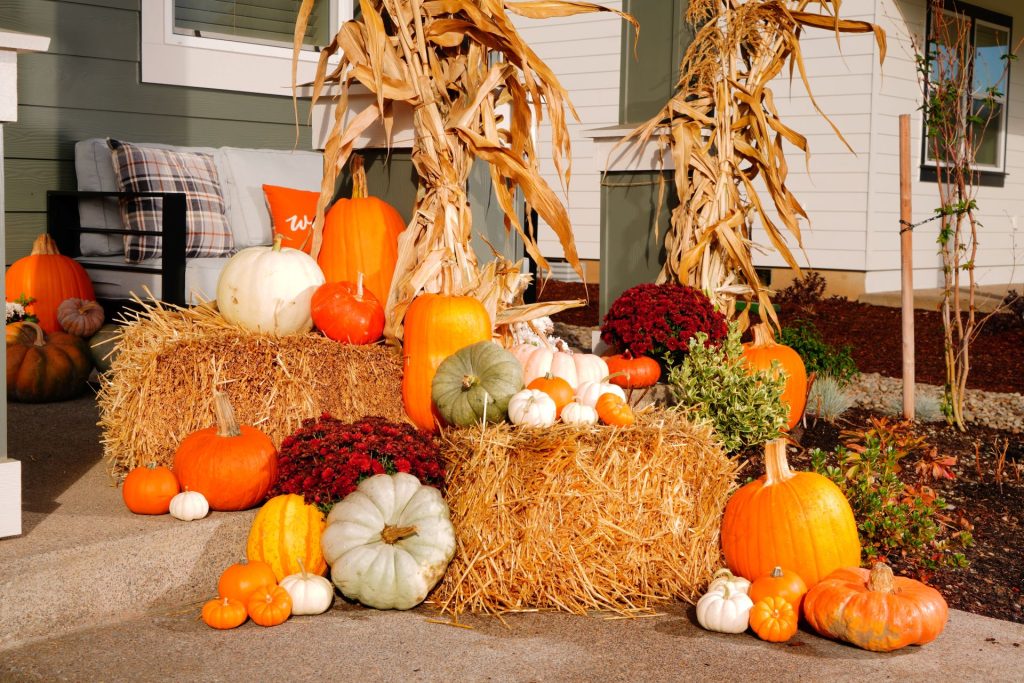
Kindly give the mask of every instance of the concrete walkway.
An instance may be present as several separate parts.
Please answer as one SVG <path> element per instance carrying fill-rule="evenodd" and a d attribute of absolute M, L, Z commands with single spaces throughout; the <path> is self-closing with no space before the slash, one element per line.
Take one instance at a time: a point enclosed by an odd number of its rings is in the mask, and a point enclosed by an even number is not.
<path fill-rule="evenodd" d="M 934 644 L 886 655 L 869 653 L 801 631 L 788 645 L 768 645 L 749 635 L 728 636 L 706 632 L 694 624 L 693 607 L 674 603 L 660 616 L 631 620 L 597 615 L 581 617 L 555 613 L 512 614 L 505 625 L 495 618 L 466 617 L 467 630 L 431 621 L 448 621 L 426 606 L 406 613 L 376 611 L 340 602 L 326 615 L 296 618 L 267 630 L 251 623 L 231 632 L 212 631 L 198 620 L 200 602 L 213 594 L 219 571 L 241 556 L 252 513 L 214 514 L 201 522 L 183 523 L 167 517 L 138 517 L 126 511 L 101 462 L 94 401 L 85 400 L 41 406 L 10 405 L 11 455 L 23 459 L 25 474 L 26 535 L 0 541 L 0 681 L 287 681 L 329 677 L 345 680 L 473 681 L 846 680 L 1024 680 L 1024 626 L 953 611 L 946 631 Z"/>

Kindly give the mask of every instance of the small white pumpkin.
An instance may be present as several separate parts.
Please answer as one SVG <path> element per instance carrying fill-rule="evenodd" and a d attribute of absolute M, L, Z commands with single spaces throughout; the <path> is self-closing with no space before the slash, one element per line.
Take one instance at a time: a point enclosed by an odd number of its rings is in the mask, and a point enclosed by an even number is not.
<path fill-rule="evenodd" d="M 745 593 L 749 593 L 750 581 L 744 577 L 735 575 L 727 568 L 722 568 L 715 573 L 712 580 L 709 585 L 706 592 L 721 591 L 725 586 L 729 586 L 731 589 Z"/>
<path fill-rule="evenodd" d="M 696 609 L 698 623 L 705 629 L 723 633 L 743 633 L 749 626 L 749 614 L 753 606 L 751 598 L 744 592 L 725 584 L 714 590 L 706 593 L 698 601 Z"/>
<path fill-rule="evenodd" d="M 331 568 L 332 579 L 343 595 L 376 609 L 410 609 L 421 603 L 443 575 L 455 552 L 456 540 L 447 505 L 437 488 L 422 485 L 415 476 L 405 473 L 375 475 L 361 482 L 355 491 L 334 506 L 326 521 L 327 525 L 321 537 L 323 554 Z"/>
<path fill-rule="evenodd" d="M 281 247 L 281 236 L 277 235 L 273 246 L 259 246 L 246 248 L 231 257 L 220 273 L 217 288 L 217 307 L 227 321 L 241 326 L 249 331 L 281 336 L 306 332 L 312 329 L 311 300 L 316 289 L 325 282 L 324 274 L 315 260 L 301 250 Z"/>
<path fill-rule="evenodd" d="M 508 413 L 510 421 L 516 425 L 530 427 L 551 427 L 555 422 L 557 415 L 557 407 L 554 401 L 549 395 L 542 391 L 534 389 L 525 389 L 513 395 L 508 404 Z"/>
<path fill-rule="evenodd" d="M 292 615 L 317 615 L 329 610 L 334 599 L 334 586 L 325 577 L 307 573 L 300 559 L 299 561 L 301 572 L 284 577 L 279 584 L 289 595 L 292 601 Z"/>
<path fill-rule="evenodd" d="M 581 384 L 577 389 L 576 396 L 577 402 L 586 406 L 595 407 L 600 396 L 606 393 L 611 393 L 617 395 L 625 401 L 627 401 L 624 390 L 620 387 L 614 384 L 602 381 L 592 381 Z"/>
<path fill-rule="evenodd" d="M 520 361 L 524 372 L 524 384 L 528 385 L 533 380 L 548 374 L 566 380 L 574 390 L 583 382 L 603 379 L 610 373 L 606 361 L 596 354 L 571 353 L 562 342 L 557 349 L 549 346 L 539 346 L 527 343 L 519 344 L 511 349 L 512 354 Z"/>
<path fill-rule="evenodd" d="M 574 425 L 592 425 L 597 423 L 598 419 L 598 414 L 594 407 L 584 405 L 574 400 L 562 408 L 561 419 L 565 424 Z"/>
<path fill-rule="evenodd" d="M 207 500 L 201 492 L 185 490 L 177 494 L 171 499 L 169 511 L 172 516 L 183 521 L 192 521 L 204 518 L 209 513 L 209 505 Z"/>

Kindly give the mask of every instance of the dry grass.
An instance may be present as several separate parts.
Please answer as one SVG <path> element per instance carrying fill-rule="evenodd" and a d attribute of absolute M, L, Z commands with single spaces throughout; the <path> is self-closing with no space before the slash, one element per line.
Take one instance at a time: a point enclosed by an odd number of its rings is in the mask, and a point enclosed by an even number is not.
<path fill-rule="evenodd" d="M 177 444 L 192 431 L 214 424 L 213 391 L 216 386 L 229 395 L 240 423 L 259 426 L 276 444 L 299 427 L 302 420 L 326 412 L 346 420 L 376 414 L 397 421 L 406 420 L 401 399 L 401 357 L 386 345 L 358 346 L 344 345 L 315 334 L 275 337 L 253 334 L 225 322 L 211 304 L 185 310 L 152 302 L 131 318 L 118 343 L 119 352 L 105 377 L 98 398 L 105 456 L 113 476 L 119 478 L 136 466 L 150 463 L 171 464 Z"/>
<path fill-rule="evenodd" d="M 651 410 L 641 413 L 635 428 L 557 426 L 546 430 L 530 430 L 501 425 L 481 429 L 447 430 L 442 436 L 442 448 L 448 463 L 447 495 L 458 540 L 457 552 L 432 600 L 437 607 L 455 616 L 465 612 L 503 613 L 539 609 L 555 609 L 581 614 L 591 610 L 609 610 L 631 615 L 649 611 L 658 603 L 674 599 L 693 601 L 720 565 L 719 529 L 723 509 L 738 468 L 719 448 L 708 426 L 692 426 L 679 411 Z"/>

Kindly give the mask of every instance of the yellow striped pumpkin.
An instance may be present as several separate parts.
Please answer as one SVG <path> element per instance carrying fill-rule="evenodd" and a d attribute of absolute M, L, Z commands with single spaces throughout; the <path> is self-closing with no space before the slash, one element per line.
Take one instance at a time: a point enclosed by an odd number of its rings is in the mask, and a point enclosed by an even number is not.
<path fill-rule="evenodd" d="M 320 539 L 325 525 L 324 517 L 317 507 L 305 503 L 302 496 L 293 494 L 275 496 L 265 503 L 254 519 L 247 542 L 247 556 L 249 561 L 263 561 L 271 566 L 279 582 L 286 576 L 301 572 L 300 561 L 308 573 L 322 575 L 326 573 L 327 565 L 322 552 Z"/>

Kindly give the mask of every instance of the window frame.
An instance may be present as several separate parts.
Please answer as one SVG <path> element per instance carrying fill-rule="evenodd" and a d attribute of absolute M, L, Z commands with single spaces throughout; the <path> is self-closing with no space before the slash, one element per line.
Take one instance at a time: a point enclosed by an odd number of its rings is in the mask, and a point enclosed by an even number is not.
<path fill-rule="evenodd" d="M 1013 17 L 956 0 L 942 0 L 941 11 L 960 16 L 970 21 L 970 46 L 971 62 L 969 66 L 973 80 L 974 58 L 976 51 L 976 33 L 978 22 L 988 26 L 1006 31 L 1008 38 L 1008 49 L 1013 43 Z M 1005 181 L 1007 163 L 1009 91 L 1011 83 L 1011 62 L 1006 65 L 1006 86 L 1001 99 L 1002 106 L 1001 123 L 997 148 L 999 164 L 974 164 L 973 169 L 978 185 L 985 186 L 1003 187 Z M 924 182 L 938 182 L 938 164 L 929 158 L 929 149 L 926 125 L 922 116 L 921 131 L 920 180 Z M 932 30 L 932 5 L 927 3 L 925 31 L 926 54 L 930 54 L 930 38 Z M 969 92 L 966 96 L 969 101 L 966 106 L 972 106 L 976 98 Z M 931 87 L 926 77 L 925 92 Z"/>
<path fill-rule="evenodd" d="M 141 0 L 140 12 L 141 34 L 141 82 L 191 87 L 291 96 L 292 48 L 231 39 L 231 37 L 201 37 L 174 32 L 174 0 Z M 352 17 L 357 0 L 329 0 L 332 26 L 328 32 L 332 37 L 342 23 Z M 299 55 L 298 82 L 313 81 L 320 51 L 302 50 Z"/>

